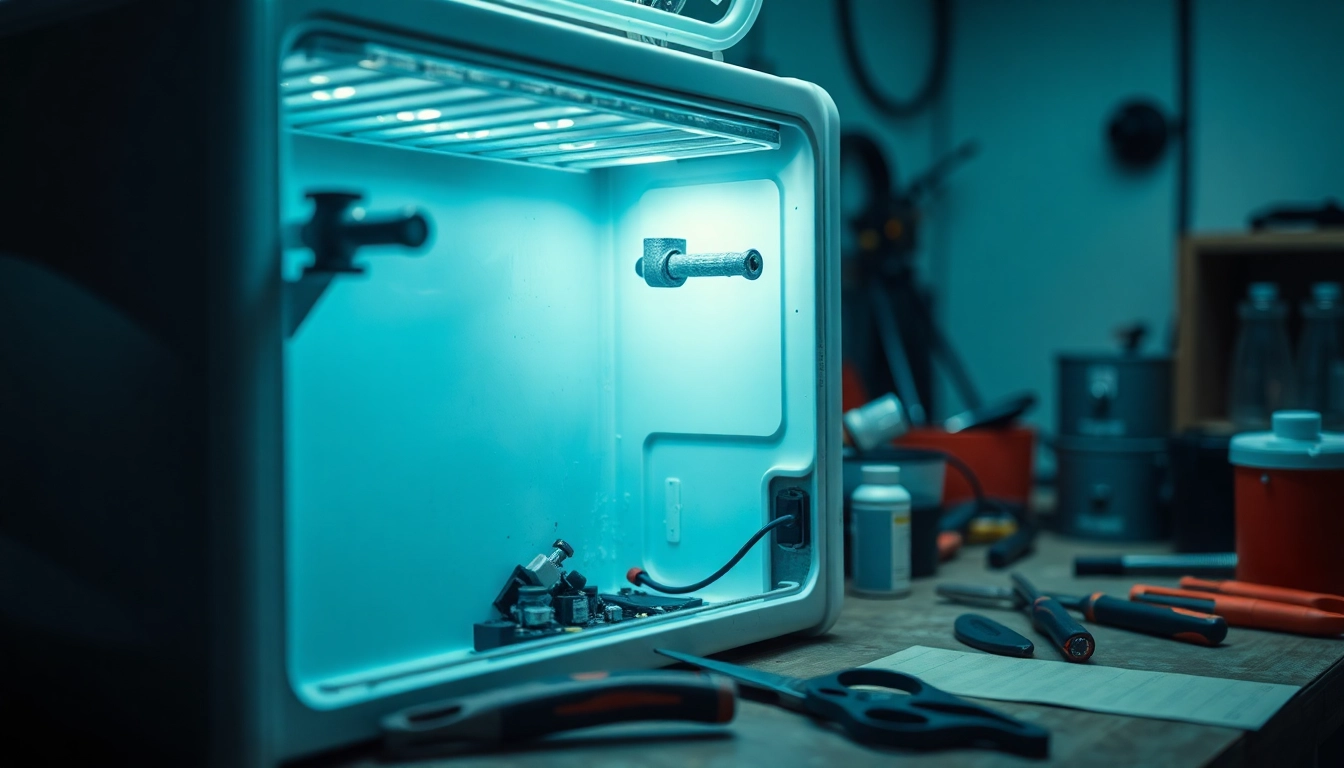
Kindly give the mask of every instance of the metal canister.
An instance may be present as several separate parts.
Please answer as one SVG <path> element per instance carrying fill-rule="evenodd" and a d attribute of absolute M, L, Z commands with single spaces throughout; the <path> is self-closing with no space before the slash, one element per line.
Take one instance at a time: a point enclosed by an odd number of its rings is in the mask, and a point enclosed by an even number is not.
<path fill-rule="evenodd" d="M 1154 438 L 1167 436 L 1171 430 L 1172 410 L 1172 362 L 1170 357 L 1104 353 L 1100 354 L 1062 354 L 1057 357 L 1058 373 L 1058 428 L 1060 436 L 1106 438 Z"/>
<path fill-rule="evenodd" d="M 1061 533 L 1082 538 L 1118 541 L 1138 541 L 1159 539 L 1167 535 L 1169 526 L 1166 484 L 1168 459 L 1166 442 L 1163 438 L 1140 439 L 1059 438 L 1056 444 L 1058 472 L 1056 519 Z"/>

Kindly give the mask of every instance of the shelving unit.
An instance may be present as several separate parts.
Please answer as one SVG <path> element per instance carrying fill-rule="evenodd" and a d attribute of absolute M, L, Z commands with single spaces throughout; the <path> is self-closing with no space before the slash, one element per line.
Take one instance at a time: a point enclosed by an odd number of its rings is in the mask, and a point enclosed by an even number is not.
<path fill-rule="evenodd" d="M 579 170 L 777 149 L 780 141 L 778 126 L 588 88 L 326 35 L 309 38 L 284 63 L 281 86 L 285 122 L 292 132 L 445 153 L 512 161 L 564 169 Z"/>

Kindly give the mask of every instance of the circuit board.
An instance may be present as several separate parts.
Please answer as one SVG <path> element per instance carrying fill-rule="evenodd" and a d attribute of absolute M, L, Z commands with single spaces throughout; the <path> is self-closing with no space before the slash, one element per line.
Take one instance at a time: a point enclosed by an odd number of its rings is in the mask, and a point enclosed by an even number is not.
<path fill-rule="evenodd" d="M 705 602 L 699 598 L 656 595 L 625 587 L 614 593 L 601 593 L 576 570 L 566 570 L 563 563 L 574 554 L 574 548 L 562 539 L 557 539 L 550 554 L 539 554 L 529 563 L 515 567 L 492 604 L 499 617 L 494 620 L 475 623 L 473 629 L 475 651 L 482 652 L 505 646 L 627 622 L 701 606 Z"/>
<path fill-rule="evenodd" d="M 475 623 L 474 628 L 474 648 L 478 652 L 559 635 L 579 633 L 589 629 L 608 626 L 701 606 L 705 602 L 700 598 L 683 598 L 654 595 L 626 587 L 615 593 L 599 593 L 593 588 L 552 596 L 550 620 L 544 623 L 536 622 L 526 627 L 513 616 L 492 621 Z"/>

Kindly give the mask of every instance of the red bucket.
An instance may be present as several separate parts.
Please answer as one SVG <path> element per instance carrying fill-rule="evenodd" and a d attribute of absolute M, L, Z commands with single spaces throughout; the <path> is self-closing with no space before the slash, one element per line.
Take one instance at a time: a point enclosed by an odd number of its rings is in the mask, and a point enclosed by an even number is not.
<path fill-rule="evenodd" d="M 1230 459 L 1235 466 L 1235 493 L 1237 580 L 1332 594 L 1344 594 L 1344 558 L 1340 550 L 1344 537 L 1344 435 L 1321 432 L 1320 414 L 1307 411 L 1280 411 L 1273 415 L 1273 431 L 1237 435 L 1231 444 Z"/>

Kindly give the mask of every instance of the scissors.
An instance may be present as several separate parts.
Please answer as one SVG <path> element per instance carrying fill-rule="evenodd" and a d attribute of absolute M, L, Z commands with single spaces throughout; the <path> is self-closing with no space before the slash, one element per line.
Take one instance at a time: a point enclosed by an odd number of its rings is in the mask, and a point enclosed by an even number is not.
<path fill-rule="evenodd" d="M 768 703 L 838 724 L 854 741 L 869 745 L 919 749 L 988 748 L 1028 757 L 1045 757 L 1049 753 L 1049 731 L 1032 724 L 1023 722 L 939 690 L 909 675 L 885 669 L 853 668 L 810 679 L 797 679 L 669 650 L 657 649 L 657 653 L 737 681 L 742 698 Z M 858 686 L 872 686 L 902 691 L 906 694 L 862 689 Z"/>

